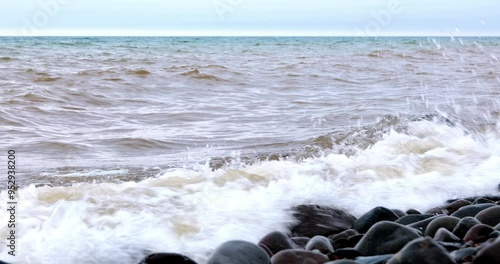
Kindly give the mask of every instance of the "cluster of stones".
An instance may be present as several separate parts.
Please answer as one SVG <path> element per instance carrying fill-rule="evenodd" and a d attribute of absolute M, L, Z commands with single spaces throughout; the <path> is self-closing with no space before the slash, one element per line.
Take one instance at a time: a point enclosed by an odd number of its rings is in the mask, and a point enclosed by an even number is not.
<path fill-rule="evenodd" d="M 207 264 L 321 264 L 325 263 L 338 264 L 395 264 L 412 263 L 429 264 L 434 263 L 447 264 L 460 263 L 489 264 L 500 263 L 500 196 L 449 200 L 446 205 L 421 213 L 412 209 L 405 212 L 400 210 L 381 207 L 374 208 L 357 219 L 353 216 L 339 209 L 314 205 L 301 205 L 294 208 L 294 215 L 297 221 L 290 229 L 290 235 L 279 232 L 273 232 L 262 238 L 258 244 L 241 241 L 230 241 L 219 246 Z M 197 264 L 191 259 L 182 255 L 171 253 L 162 253 L 149 255 L 139 264 Z"/>

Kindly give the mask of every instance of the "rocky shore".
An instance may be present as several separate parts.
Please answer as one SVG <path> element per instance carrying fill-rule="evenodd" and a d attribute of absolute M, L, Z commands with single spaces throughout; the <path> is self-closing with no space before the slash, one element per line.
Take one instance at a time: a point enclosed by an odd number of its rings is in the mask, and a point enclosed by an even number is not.
<path fill-rule="evenodd" d="M 256 244 L 243 241 L 229 241 L 219 246 L 209 260 L 207 264 L 321 264 L 325 263 L 340 264 L 397 264 L 410 263 L 429 264 L 433 263 L 448 264 L 458 263 L 491 264 L 500 263 L 500 195 L 450 200 L 444 205 L 422 213 L 412 209 L 405 211 L 380 207 L 374 208 L 357 219 L 348 213 L 337 208 L 314 205 L 301 205 L 294 208 L 294 216 L 297 220 L 288 233 L 272 232 L 265 236 Z M 198 264 L 189 257 L 174 253 L 156 253 L 146 257 L 140 264 Z"/>

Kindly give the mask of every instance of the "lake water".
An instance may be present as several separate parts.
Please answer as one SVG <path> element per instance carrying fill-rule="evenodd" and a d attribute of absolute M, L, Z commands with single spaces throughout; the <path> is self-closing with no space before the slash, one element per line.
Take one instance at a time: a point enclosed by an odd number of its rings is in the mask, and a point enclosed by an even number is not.
<path fill-rule="evenodd" d="M 148 251 L 180 252 L 204 263 L 218 245 L 230 239 L 240 239 L 256 242 L 269 231 L 285 231 L 292 220 L 289 209 L 294 205 L 310 203 L 340 207 L 358 216 L 377 205 L 393 208 L 426 210 L 451 198 L 498 193 L 500 178 L 500 38 L 256 38 L 252 37 L 210 38 L 181 37 L 175 38 L 4 38 L 0 39 L 0 130 L 5 161 L 9 148 L 16 151 L 16 179 L 18 186 L 18 257 L 8 257 L 5 239 L 0 241 L 0 259 L 17 263 L 137 263 Z M 2 201 L 7 201 L 7 180 L 5 176 L 0 195 Z M 1 224 L 0 237 L 6 237 L 10 229 Z M 8 222 L 8 215 L 1 215 L 0 223 Z M 0 210 L 6 210 L 6 203 L 1 203 Z"/>

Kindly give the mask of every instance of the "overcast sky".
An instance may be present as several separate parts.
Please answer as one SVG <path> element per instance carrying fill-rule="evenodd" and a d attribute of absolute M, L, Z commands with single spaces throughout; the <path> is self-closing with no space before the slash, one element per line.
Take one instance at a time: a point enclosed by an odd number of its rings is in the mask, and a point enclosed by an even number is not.
<path fill-rule="evenodd" d="M 358 0 L 173 0 L 2 0 L 0 4 L 0 35 L 176 35 L 351 35 L 355 36 L 394 35 L 454 36 L 466 35 L 477 36 L 500 35 L 500 0 Z"/>

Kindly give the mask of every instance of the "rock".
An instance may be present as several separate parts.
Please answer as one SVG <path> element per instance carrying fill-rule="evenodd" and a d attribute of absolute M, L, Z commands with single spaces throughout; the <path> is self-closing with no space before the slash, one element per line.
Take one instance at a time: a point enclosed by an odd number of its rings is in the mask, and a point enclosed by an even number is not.
<path fill-rule="evenodd" d="M 271 263 L 274 264 L 322 264 L 329 261 L 329 258 L 322 254 L 304 250 L 295 250 L 290 249 L 284 250 L 279 252 L 271 258 Z"/>
<path fill-rule="evenodd" d="M 400 218 L 391 210 L 384 207 L 376 207 L 371 210 L 362 216 L 354 223 L 353 228 L 361 233 L 365 233 L 375 224 L 381 221 L 395 221 Z"/>
<path fill-rule="evenodd" d="M 140 264 L 196 264 L 196 262 L 189 258 L 180 254 L 174 253 L 155 253 L 148 256 L 139 263 Z"/>
<path fill-rule="evenodd" d="M 348 238 L 348 244 L 347 242 L 348 247 L 353 247 L 362 239 L 364 235 L 360 234 L 356 235 L 355 235 Z"/>
<path fill-rule="evenodd" d="M 487 245 L 483 245 L 483 246 L 478 252 L 475 258 L 473 263 L 476 264 L 487 264 L 500 263 L 500 239 L 497 238 L 493 243 Z"/>
<path fill-rule="evenodd" d="M 269 264 L 270 260 L 268 255 L 263 249 L 258 246 L 246 241 L 235 240 L 226 242 L 217 248 L 215 252 L 208 262 L 208 264 Z"/>
<path fill-rule="evenodd" d="M 438 217 L 443 217 L 446 215 L 438 215 L 431 217 L 408 225 L 406 226 L 413 228 L 414 228 L 422 232 L 424 232 L 429 224 L 435 219 L 440 218 Z"/>
<path fill-rule="evenodd" d="M 500 231 L 496 231 L 496 230 L 491 233 L 490 234 L 488 237 L 488 239 L 491 238 L 495 238 L 495 239 L 499 237 L 500 237 Z"/>
<path fill-rule="evenodd" d="M 449 252 L 457 250 L 461 248 L 462 248 L 463 244 L 460 242 L 448 242 L 436 241 L 436 243 L 437 243 L 443 247 Z"/>
<path fill-rule="evenodd" d="M 476 214 L 475 218 L 481 222 L 481 223 L 492 226 L 492 227 L 500 223 L 500 206 L 493 206 L 491 207 L 483 210 Z"/>
<path fill-rule="evenodd" d="M 415 214 L 421 214 L 418 210 L 412 209 L 410 209 L 406 211 L 406 214 L 410 215 Z"/>
<path fill-rule="evenodd" d="M 419 221 L 427 219 L 434 216 L 435 215 L 427 214 L 412 214 L 405 216 L 395 221 L 395 222 L 403 225 L 407 225 L 418 222 Z"/>
<path fill-rule="evenodd" d="M 406 213 L 399 209 L 391 209 L 391 211 L 393 211 L 398 217 L 399 218 L 400 218 L 407 215 Z"/>
<path fill-rule="evenodd" d="M 426 214 L 434 214 L 432 215 L 439 214 L 451 214 L 455 212 L 460 208 L 464 206 L 471 205 L 470 201 L 459 199 L 461 200 L 456 200 L 449 203 L 443 206 L 439 207 L 433 208 L 426 212 Z"/>
<path fill-rule="evenodd" d="M 283 233 L 279 232 L 271 232 L 265 236 L 259 241 L 258 245 L 260 246 L 265 245 L 266 248 L 270 250 L 270 251 L 273 255 L 282 250 L 289 249 L 293 249 L 298 247 L 295 244 L 288 236 Z"/>
<path fill-rule="evenodd" d="M 468 205 L 461 208 L 457 211 L 450 215 L 452 216 L 460 218 L 463 218 L 469 216 L 474 216 L 481 211 L 492 206 L 494 206 L 494 204 L 478 204 L 474 205 Z"/>
<path fill-rule="evenodd" d="M 486 198 L 482 197 L 481 197 L 477 199 L 471 204 L 478 204 L 491 203 L 491 204 L 495 203 L 495 202 Z"/>
<path fill-rule="evenodd" d="M 439 228 L 444 228 L 450 231 L 452 231 L 457 224 L 460 220 L 459 218 L 450 216 L 442 216 L 444 217 L 439 217 L 431 221 L 425 230 L 425 236 L 427 236 L 434 237 L 434 236 L 436 232 Z"/>
<path fill-rule="evenodd" d="M 333 253 L 334 249 L 329 239 L 323 236 L 315 236 L 308 242 L 305 248 L 305 250 L 311 251 L 316 250 L 326 255 Z"/>
<path fill-rule="evenodd" d="M 354 259 L 360 256 L 361 255 L 360 252 L 353 248 L 344 248 L 336 250 L 332 255 L 331 253 L 329 256 L 330 260 L 345 259 Z"/>
<path fill-rule="evenodd" d="M 367 257 L 359 257 L 355 260 L 361 264 L 383 264 L 387 262 L 394 254 L 385 254 L 387 255 L 382 255 Z"/>
<path fill-rule="evenodd" d="M 456 226 L 453 230 L 452 232 L 458 237 L 462 239 L 469 230 L 471 228 L 476 225 L 481 224 L 478 220 L 473 217 L 464 217 L 458 222 Z"/>
<path fill-rule="evenodd" d="M 335 261 L 331 261 L 324 263 L 327 264 L 360 264 L 360 263 L 354 260 L 337 260 Z"/>
<path fill-rule="evenodd" d="M 497 224 L 494 228 L 495 230 L 500 231 L 500 224 Z"/>
<path fill-rule="evenodd" d="M 450 256 L 456 261 L 456 262 L 461 263 L 468 261 L 468 262 L 472 262 L 474 256 L 477 252 L 477 248 L 474 248 L 470 247 L 468 248 L 464 248 L 451 252 Z"/>
<path fill-rule="evenodd" d="M 355 247 L 363 256 L 371 256 L 378 255 L 395 253 L 406 245 L 405 244 L 421 236 L 416 230 L 393 222 L 383 221 L 372 226 Z"/>
<path fill-rule="evenodd" d="M 448 229 L 442 227 L 438 229 L 434 236 L 434 240 L 436 241 L 447 242 L 461 242 L 461 238 L 458 237 L 449 231 Z"/>
<path fill-rule="evenodd" d="M 354 260 L 337 260 L 335 261 L 331 261 L 324 263 L 327 264 L 360 264 L 360 263 Z"/>
<path fill-rule="evenodd" d="M 478 225 L 473 226 L 466 234 L 463 239 L 464 242 L 472 241 L 475 243 L 482 243 L 488 240 L 489 236 L 494 230 L 493 228 L 487 225 L 482 224 L 478 224 Z"/>
<path fill-rule="evenodd" d="M 294 243 L 296 245 L 301 247 L 296 249 L 305 249 L 306 244 L 309 242 L 310 238 L 306 237 L 292 237 L 291 239 Z"/>
<path fill-rule="evenodd" d="M 297 223 L 290 228 L 294 236 L 300 236 L 313 237 L 317 235 L 327 236 L 339 233 L 350 228 L 356 220 L 356 218 L 350 214 L 339 209 L 328 207 L 324 207 L 316 205 L 300 205 L 294 208 L 295 213 L 292 215 L 297 219 Z"/>
<path fill-rule="evenodd" d="M 389 260 L 386 264 L 404 264 L 408 263 L 429 264 L 433 264 L 437 263 L 444 264 L 455 264 L 456 262 L 447 254 L 445 249 L 430 238 L 426 237 L 424 238 L 419 238 L 409 243 Z"/>
<path fill-rule="evenodd" d="M 341 238 L 346 239 L 354 235 L 360 234 L 356 231 L 358 230 L 350 229 L 349 229 L 334 235 L 332 235 L 328 237 L 332 242 L 336 240 Z"/>

